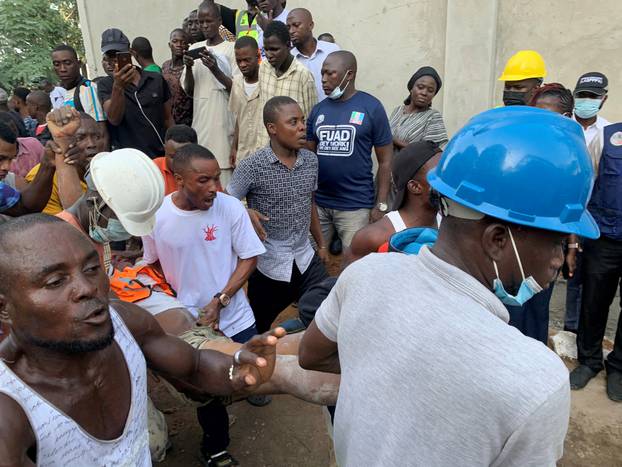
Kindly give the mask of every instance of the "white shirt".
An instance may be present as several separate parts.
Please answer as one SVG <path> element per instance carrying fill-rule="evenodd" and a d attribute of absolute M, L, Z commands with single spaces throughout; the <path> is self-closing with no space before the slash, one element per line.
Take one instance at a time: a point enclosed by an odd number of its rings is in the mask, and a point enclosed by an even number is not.
<path fill-rule="evenodd" d="M 585 128 L 581 125 L 583 130 L 587 146 L 589 146 L 596 136 L 600 134 L 602 137 L 603 130 L 605 126 L 610 125 L 610 122 L 597 114 L 596 120 L 593 124 Z M 573 113 L 573 119 L 577 122 L 576 118 Z"/>
<path fill-rule="evenodd" d="M 162 206 L 156 214 L 156 224 L 152 234 L 143 238 L 144 250 L 144 259 L 149 265 L 159 260 L 166 279 L 177 292 L 177 298 L 196 318 L 200 309 L 213 300 L 214 296 L 223 290 L 237 266 L 238 259 L 248 259 L 262 254 L 266 251 L 254 230 L 246 210 L 240 201 L 226 194 L 218 193 L 211 208 L 207 210 L 183 211 L 175 206 L 170 195 L 165 198 Z M 241 288 L 231 299 L 231 303 L 221 311 L 219 327 L 226 336 L 231 337 L 245 330 L 254 324 L 254 316 L 244 292 Z"/>
<path fill-rule="evenodd" d="M 57 109 L 61 108 L 64 104 L 65 100 L 65 95 L 66 91 L 63 87 L 56 86 L 50 93 L 50 98 L 53 108 Z"/>
<path fill-rule="evenodd" d="M 244 90 L 247 97 L 251 97 L 256 89 L 258 88 L 259 84 L 259 82 L 251 83 L 246 82 L 246 80 L 243 80 Z"/>
<path fill-rule="evenodd" d="M 118 438 L 111 440 L 101 440 L 94 437 L 74 420 L 54 406 L 52 401 L 47 400 L 20 379 L 4 362 L 0 361 L 0 392 L 15 400 L 21 407 L 27 416 L 37 442 L 37 466 L 46 467 L 121 466 L 148 467 L 152 466 L 149 445 L 147 383 L 146 362 L 141 349 L 137 344 L 132 334 L 116 311 L 111 306 L 110 313 L 115 333 L 114 339 L 123 355 L 131 383 L 131 403 L 123 431 Z"/>
<path fill-rule="evenodd" d="M 490 290 L 473 277 L 435 256 L 426 246 L 416 256 L 394 253 L 369 255 L 346 268 L 315 316 L 316 327 L 330 340 L 338 343 L 341 381 L 334 426 L 334 439 L 337 464 L 343 467 L 402 465 L 474 467 L 553 466 L 561 456 L 569 421 L 570 393 L 567 369 L 559 357 L 544 345 L 508 325 L 509 316 L 506 308 Z M 378 336 L 390 336 L 390 345 Z"/>
<path fill-rule="evenodd" d="M 264 46 L 263 29 L 257 23 L 258 39 L 258 45 L 261 52 L 262 57 L 265 57 Z M 273 21 L 279 21 L 286 24 L 287 17 L 289 13 L 289 9 L 283 9 L 280 15 L 274 18 L 273 17 Z M 258 14 L 263 14 L 262 12 Z"/>
<path fill-rule="evenodd" d="M 308 57 L 304 55 L 296 48 L 291 49 L 291 54 L 308 69 L 311 71 L 315 81 L 318 99 L 318 103 L 327 97 L 323 89 L 321 72 L 322 66 L 327 56 L 331 53 L 341 50 L 339 46 L 333 43 L 318 40 L 315 51 L 312 55 Z"/>

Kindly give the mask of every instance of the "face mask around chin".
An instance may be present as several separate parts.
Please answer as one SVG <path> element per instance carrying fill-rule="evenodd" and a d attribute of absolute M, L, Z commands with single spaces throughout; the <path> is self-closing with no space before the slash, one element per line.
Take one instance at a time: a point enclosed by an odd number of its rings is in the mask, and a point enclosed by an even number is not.
<path fill-rule="evenodd" d="M 125 241 L 131 238 L 131 235 L 126 231 L 121 222 L 116 219 L 109 219 L 107 228 L 103 228 L 99 226 L 91 226 L 89 229 L 89 235 L 91 239 L 98 243 L 104 243 Z"/>
<path fill-rule="evenodd" d="M 577 117 L 585 119 L 591 118 L 597 115 L 600 110 L 602 103 L 601 99 L 597 98 L 576 98 L 575 101 L 574 112 Z"/>
<path fill-rule="evenodd" d="M 342 89 L 341 87 L 345 81 L 350 70 L 347 70 L 341 82 L 327 97 L 332 100 L 337 100 L 341 98 L 345 92 L 350 83 L 350 80 Z"/>
<path fill-rule="evenodd" d="M 496 262 L 493 259 L 493 264 L 497 278 L 493 280 L 493 285 L 494 292 L 503 304 L 511 306 L 521 306 L 538 293 L 542 291 L 543 289 L 538 283 L 533 276 L 525 277 L 520 256 L 518 253 L 517 248 L 510 229 L 508 227 L 508 230 L 511 241 L 519 266 L 522 278 L 523 279 L 516 295 L 512 295 L 506 291 L 500 278 Z"/>
<path fill-rule="evenodd" d="M 527 105 L 526 101 L 526 97 L 527 93 L 526 92 L 504 91 L 503 94 L 503 102 L 505 106 L 523 105 Z"/>

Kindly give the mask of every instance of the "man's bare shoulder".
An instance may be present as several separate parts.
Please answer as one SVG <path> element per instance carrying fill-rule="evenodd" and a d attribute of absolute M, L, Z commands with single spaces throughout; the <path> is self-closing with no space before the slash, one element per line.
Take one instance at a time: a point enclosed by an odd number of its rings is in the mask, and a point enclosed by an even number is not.
<path fill-rule="evenodd" d="M 0 392 L 0 427 L 0 465 L 14 466 L 34 465 L 27 457 L 27 451 L 36 445 L 34 433 L 27 416 L 19 403 L 6 394 Z"/>

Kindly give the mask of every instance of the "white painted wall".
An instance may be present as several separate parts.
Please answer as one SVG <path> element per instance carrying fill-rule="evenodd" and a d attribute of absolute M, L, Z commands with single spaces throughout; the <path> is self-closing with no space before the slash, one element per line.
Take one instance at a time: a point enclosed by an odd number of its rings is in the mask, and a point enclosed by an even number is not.
<path fill-rule="evenodd" d="M 549 72 L 548 81 L 559 81 L 572 89 L 580 74 L 589 71 L 603 71 L 610 80 L 610 96 L 602 115 L 613 121 L 622 121 L 622 60 L 618 60 L 622 34 L 619 22 L 622 17 L 622 0 L 547 0 L 393 0 L 389 1 L 365 0 L 288 0 L 288 8 L 305 6 L 314 13 L 317 34 L 331 31 L 342 47 L 355 53 L 359 62 L 358 87 L 379 97 L 389 112 L 406 97 L 406 83 L 416 68 L 425 65 L 434 66 L 444 79 L 443 89 L 434 102 L 434 107 L 443 112 L 449 131 L 453 132 L 466 122 L 470 116 L 500 103 L 501 85 L 497 80 L 507 59 L 517 50 L 531 48 L 537 50 L 544 56 Z M 168 58 L 168 35 L 200 0 L 78 0 L 81 21 L 89 66 L 94 75 L 101 74 L 101 55 L 99 51 L 101 32 L 110 26 L 122 29 L 129 37 L 144 36 L 149 38 L 154 48 L 156 61 L 160 63 Z M 233 8 L 245 5 L 244 0 L 220 0 L 224 4 Z"/>

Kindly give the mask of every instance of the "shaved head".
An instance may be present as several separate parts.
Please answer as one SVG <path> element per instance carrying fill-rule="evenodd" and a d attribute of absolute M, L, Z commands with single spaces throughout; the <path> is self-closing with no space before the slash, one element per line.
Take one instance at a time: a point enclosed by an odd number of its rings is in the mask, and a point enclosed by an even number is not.
<path fill-rule="evenodd" d="M 336 64 L 340 64 L 344 70 L 350 70 L 355 74 L 357 70 L 357 61 L 355 55 L 351 52 L 343 50 L 341 51 L 337 51 L 330 54 L 326 59 L 332 58 Z"/>
<path fill-rule="evenodd" d="M 212 2 L 205 0 L 199 5 L 198 12 L 202 12 L 204 14 L 208 14 L 213 15 L 217 18 L 221 18 L 221 13 L 220 9 L 216 3 L 212 1 Z"/>
<path fill-rule="evenodd" d="M 38 110 L 46 114 L 52 110 L 52 106 L 49 94 L 47 92 L 39 90 L 30 92 L 26 99 L 27 104 L 29 104 L 29 109 L 31 108 L 31 104 L 37 106 Z"/>
<path fill-rule="evenodd" d="M 301 20 L 303 20 L 307 22 L 311 22 L 314 20 L 310 11 L 304 8 L 295 8 L 289 13 L 288 17 L 294 17 L 294 16 Z"/>

